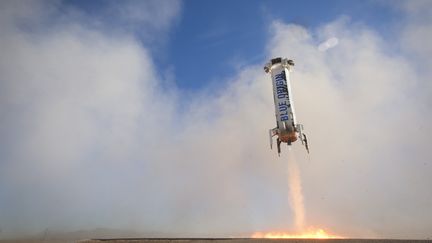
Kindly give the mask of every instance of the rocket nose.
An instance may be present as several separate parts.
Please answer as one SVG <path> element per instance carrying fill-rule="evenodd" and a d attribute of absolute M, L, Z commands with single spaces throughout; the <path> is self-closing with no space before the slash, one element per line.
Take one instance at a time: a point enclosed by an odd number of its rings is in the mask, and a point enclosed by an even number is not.
<path fill-rule="evenodd" d="M 271 59 L 272 66 L 273 65 L 279 63 L 283 62 L 282 61 L 282 58 L 280 57 L 275 58 Z"/>

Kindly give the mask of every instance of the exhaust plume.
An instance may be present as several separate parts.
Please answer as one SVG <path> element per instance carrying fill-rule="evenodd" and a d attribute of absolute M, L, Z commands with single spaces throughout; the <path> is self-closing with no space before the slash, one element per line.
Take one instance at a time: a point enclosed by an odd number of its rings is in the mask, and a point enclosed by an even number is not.
<path fill-rule="evenodd" d="M 304 206 L 302 189 L 301 182 L 300 173 L 297 162 L 295 157 L 294 152 L 290 147 L 287 151 L 289 157 L 288 162 L 288 175 L 289 197 L 289 202 L 294 214 L 294 221 L 296 230 L 303 231 L 305 220 L 305 210 Z"/>

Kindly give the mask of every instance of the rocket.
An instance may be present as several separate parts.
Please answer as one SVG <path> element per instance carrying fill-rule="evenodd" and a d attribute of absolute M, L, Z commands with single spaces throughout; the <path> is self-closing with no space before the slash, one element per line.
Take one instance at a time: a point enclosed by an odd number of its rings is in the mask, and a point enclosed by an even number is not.
<path fill-rule="evenodd" d="M 293 61 L 285 58 L 278 57 L 273 59 L 263 67 L 266 73 L 270 73 L 272 81 L 275 110 L 276 120 L 276 127 L 269 130 L 270 145 L 271 149 L 273 145 L 273 137 L 277 135 L 277 142 L 278 156 L 281 152 L 280 146 L 282 142 L 287 144 L 289 146 L 298 139 L 300 140 L 309 154 L 309 149 L 306 135 L 303 132 L 303 125 L 297 123 L 295 113 L 293 101 L 289 74 L 292 70 L 294 63 Z"/>

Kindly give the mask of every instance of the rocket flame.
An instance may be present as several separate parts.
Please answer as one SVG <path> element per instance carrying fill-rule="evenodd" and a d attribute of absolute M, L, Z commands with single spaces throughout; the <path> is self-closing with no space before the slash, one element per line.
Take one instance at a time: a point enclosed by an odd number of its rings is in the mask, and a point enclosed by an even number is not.
<path fill-rule="evenodd" d="M 330 234 L 326 232 L 322 229 L 312 227 L 305 231 L 303 231 L 305 222 L 305 212 L 301 182 L 300 173 L 294 153 L 291 151 L 291 147 L 289 147 L 287 153 L 288 151 L 288 158 L 289 162 L 288 167 L 288 176 L 289 198 L 289 202 L 294 214 L 294 224 L 297 230 L 296 231 L 301 233 L 292 233 L 294 234 L 283 232 L 269 232 L 265 233 L 261 232 L 257 232 L 252 235 L 252 238 L 261 238 L 284 239 L 338 239 L 343 237 Z"/>
<path fill-rule="evenodd" d="M 262 238 L 283 239 L 291 239 L 295 238 L 300 239 L 300 238 L 305 239 L 339 239 L 344 237 L 329 234 L 322 229 L 318 229 L 314 230 L 311 229 L 306 232 L 300 233 L 296 233 L 292 234 L 283 232 L 266 232 L 268 233 L 257 232 L 252 235 L 252 238 Z"/>

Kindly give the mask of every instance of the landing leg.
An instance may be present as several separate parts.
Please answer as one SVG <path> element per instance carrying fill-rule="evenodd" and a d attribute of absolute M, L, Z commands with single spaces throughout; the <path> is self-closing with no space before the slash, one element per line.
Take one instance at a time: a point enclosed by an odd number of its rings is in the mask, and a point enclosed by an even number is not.
<path fill-rule="evenodd" d="M 308 154 L 309 152 L 309 147 L 306 135 L 303 133 L 303 138 L 305 147 L 307 151 Z"/>
<path fill-rule="evenodd" d="M 280 156 L 281 150 L 280 146 L 281 142 L 281 141 L 278 137 L 277 142 L 278 156 Z"/>

